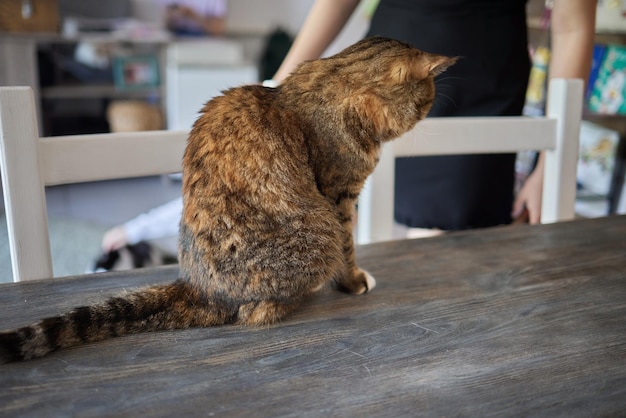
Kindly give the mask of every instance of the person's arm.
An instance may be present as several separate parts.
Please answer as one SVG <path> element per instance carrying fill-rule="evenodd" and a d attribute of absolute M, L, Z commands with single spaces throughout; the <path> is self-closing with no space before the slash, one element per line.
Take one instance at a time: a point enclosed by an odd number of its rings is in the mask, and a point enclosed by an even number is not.
<path fill-rule="evenodd" d="M 595 29 L 596 0 L 555 0 L 551 20 L 551 58 L 549 68 L 549 78 L 578 78 L 587 81 L 591 67 Z M 529 223 L 536 224 L 540 222 L 543 184 L 543 177 L 545 156 L 543 151 L 539 157 L 537 166 L 529 176 L 516 198 L 512 213 L 513 218 L 528 216 Z"/>
<path fill-rule="evenodd" d="M 104 236 L 102 242 L 102 248 L 105 253 L 121 248 L 128 244 L 135 244 L 141 241 L 177 236 L 179 231 L 179 224 L 183 206 L 182 197 L 180 197 L 143 213 L 121 225 L 115 227 L 107 231 Z"/>
<path fill-rule="evenodd" d="M 277 82 L 281 82 L 300 64 L 305 61 L 319 58 L 324 51 L 338 35 L 358 5 L 360 0 L 316 0 L 311 9 L 290 50 L 273 78 Z"/>

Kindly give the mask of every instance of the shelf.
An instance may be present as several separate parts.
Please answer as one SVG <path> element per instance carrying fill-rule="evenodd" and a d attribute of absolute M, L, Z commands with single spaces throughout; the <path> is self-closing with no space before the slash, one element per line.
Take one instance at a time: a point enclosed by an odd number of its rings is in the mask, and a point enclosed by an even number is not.
<path fill-rule="evenodd" d="M 100 98 L 138 98 L 159 97 L 162 95 L 160 88 L 136 90 L 119 90 L 113 85 L 103 84 L 105 85 L 71 85 L 46 87 L 41 89 L 41 97 L 47 99 L 79 99 L 99 97 Z"/>
<path fill-rule="evenodd" d="M 603 121 L 626 121 L 626 115 L 621 114 L 617 114 L 599 113 L 593 112 L 587 109 L 583 109 L 583 120 L 596 121 L 600 122 Z"/>

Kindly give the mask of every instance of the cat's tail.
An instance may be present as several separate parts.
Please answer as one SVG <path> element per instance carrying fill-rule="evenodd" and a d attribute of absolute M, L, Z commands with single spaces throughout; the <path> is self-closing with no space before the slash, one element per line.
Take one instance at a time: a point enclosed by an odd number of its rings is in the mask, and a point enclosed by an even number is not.
<path fill-rule="evenodd" d="M 120 296 L 112 297 L 102 304 L 80 307 L 61 315 L 47 318 L 28 326 L 0 333 L 0 364 L 17 361 L 28 360 L 44 356 L 55 350 L 103 340 L 123 335 L 151 331 L 204 326 L 220 325 L 231 321 L 231 315 L 225 307 L 221 307 L 212 302 L 208 302 L 194 291 L 186 282 L 179 280 L 171 284 L 149 287 Z"/>

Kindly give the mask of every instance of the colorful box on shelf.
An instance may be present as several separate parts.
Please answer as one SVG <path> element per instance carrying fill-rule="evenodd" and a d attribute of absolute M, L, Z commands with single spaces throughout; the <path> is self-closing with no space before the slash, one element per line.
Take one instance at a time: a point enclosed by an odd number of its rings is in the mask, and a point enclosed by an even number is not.
<path fill-rule="evenodd" d="M 619 134 L 618 132 L 587 121 L 582 121 L 580 132 L 580 142 L 579 159 L 577 167 L 577 180 L 583 190 L 601 196 L 606 196 L 609 192 L 612 174 L 614 170 L 616 148 L 619 141 Z"/>
<path fill-rule="evenodd" d="M 626 114 L 626 46 L 616 45 L 609 45 L 605 47 L 597 46 L 594 55 L 594 65 L 592 69 L 589 84 L 588 107 L 591 112 L 602 114 Z"/>

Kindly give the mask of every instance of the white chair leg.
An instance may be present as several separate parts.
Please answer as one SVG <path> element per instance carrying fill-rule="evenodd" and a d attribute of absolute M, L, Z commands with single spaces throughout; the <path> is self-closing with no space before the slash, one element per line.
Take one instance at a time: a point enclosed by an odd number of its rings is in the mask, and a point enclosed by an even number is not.
<path fill-rule="evenodd" d="M 393 148 L 393 142 L 384 144 L 380 160 L 374 172 L 368 179 L 362 192 L 359 198 L 358 217 L 357 240 L 358 244 L 367 244 L 373 242 L 392 240 L 393 228 L 394 210 L 393 206 L 394 196 L 395 158 Z"/>
<path fill-rule="evenodd" d="M 0 87 L 0 134 L 2 138 L 1 160 L 0 164 L 2 179 L 14 281 L 18 281 L 17 277 L 28 280 L 53 277 L 44 186 L 40 174 L 38 150 L 39 139 L 36 110 L 33 91 L 27 87 Z M 18 236 L 30 237 L 25 240 L 18 240 Z M 23 231 L 18 235 L 17 231 Z"/>
<path fill-rule="evenodd" d="M 541 223 L 549 223 L 573 219 L 576 193 L 576 175 L 579 146 L 580 122 L 582 114 L 583 92 L 583 80 L 555 79 L 550 82 L 549 91 L 549 101 L 546 116 L 557 120 L 556 131 L 556 145 L 554 150 L 545 150 L 545 156 L 544 179 Z"/>

